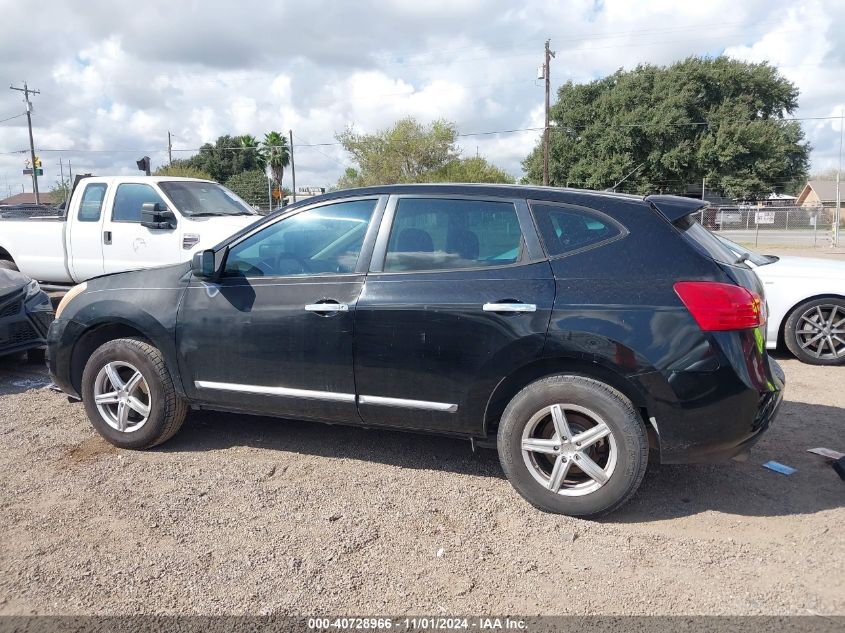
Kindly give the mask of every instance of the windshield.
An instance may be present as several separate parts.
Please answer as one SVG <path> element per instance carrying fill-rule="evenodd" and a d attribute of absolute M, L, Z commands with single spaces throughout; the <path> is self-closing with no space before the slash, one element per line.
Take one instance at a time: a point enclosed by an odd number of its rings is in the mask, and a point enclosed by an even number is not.
<path fill-rule="evenodd" d="M 168 181 L 159 183 L 160 187 L 176 206 L 179 211 L 186 217 L 236 215 L 258 215 L 255 211 L 244 201 L 231 191 L 216 183 L 200 181 Z"/>
<path fill-rule="evenodd" d="M 728 248 L 740 257 L 744 256 L 746 260 L 758 266 L 768 265 L 779 260 L 776 256 L 766 255 L 762 255 L 746 248 L 728 239 L 718 235 L 715 236 Z"/>

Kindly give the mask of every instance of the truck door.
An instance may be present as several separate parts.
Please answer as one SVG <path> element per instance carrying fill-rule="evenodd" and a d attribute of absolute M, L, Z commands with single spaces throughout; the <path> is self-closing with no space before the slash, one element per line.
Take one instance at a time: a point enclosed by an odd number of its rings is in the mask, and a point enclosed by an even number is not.
<path fill-rule="evenodd" d="M 150 229 L 141 225 L 141 211 L 144 203 L 158 203 L 165 207 L 171 208 L 155 188 L 147 183 L 120 183 L 116 188 L 112 197 L 111 212 L 104 222 L 103 247 L 104 273 L 110 273 L 159 266 L 179 262 L 179 236 L 176 229 Z"/>
<path fill-rule="evenodd" d="M 103 228 L 104 216 L 103 211 L 108 185 L 102 182 L 84 183 L 78 207 L 72 204 L 68 210 L 67 227 L 69 232 L 68 249 L 68 265 L 76 281 L 81 281 L 104 274 L 103 255 Z"/>

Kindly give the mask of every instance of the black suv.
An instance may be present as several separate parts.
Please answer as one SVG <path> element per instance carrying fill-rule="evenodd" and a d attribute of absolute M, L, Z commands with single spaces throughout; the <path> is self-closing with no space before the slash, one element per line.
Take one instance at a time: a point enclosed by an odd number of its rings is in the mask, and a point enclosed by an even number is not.
<path fill-rule="evenodd" d="M 66 393 L 81 397 L 96 431 L 119 448 L 143 449 L 165 442 L 178 431 L 188 407 L 443 433 L 497 444 L 503 470 L 519 493 L 542 510 L 593 517 L 617 508 L 637 490 L 649 457 L 670 463 L 725 459 L 745 450 L 767 427 L 782 400 L 783 374 L 764 349 L 765 302 L 756 275 L 690 216 L 701 208 L 699 201 L 665 196 L 640 197 L 562 189 L 485 185 L 400 185 L 341 191 L 310 199 L 265 218 L 214 248 L 196 254 L 191 263 L 101 277 L 76 287 L 63 300 L 49 334 L 49 365 L 55 381 Z"/>

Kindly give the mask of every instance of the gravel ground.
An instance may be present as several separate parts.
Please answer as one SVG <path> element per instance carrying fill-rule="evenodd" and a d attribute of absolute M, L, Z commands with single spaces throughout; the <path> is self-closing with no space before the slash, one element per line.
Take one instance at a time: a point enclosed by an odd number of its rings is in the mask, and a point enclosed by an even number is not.
<path fill-rule="evenodd" d="M 47 389 L 46 371 L 19 358 L 0 359 L 0 614 L 427 614 L 508 613 L 535 614 L 845 614 L 845 485 L 823 458 L 804 452 L 817 445 L 845 452 L 845 368 L 811 367 L 780 355 L 788 380 L 787 399 L 775 424 L 745 461 L 720 465 L 650 466 L 639 492 L 630 503 L 606 520 L 592 522 L 540 513 L 521 500 L 504 479 L 494 450 L 472 453 L 468 442 L 420 435 L 204 412 L 191 412 L 181 432 L 166 445 L 147 452 L 120 451 L 98 438 L 80 406 Z M 789 477 L 760 466 L 771 458 L 799 469 Z"/>

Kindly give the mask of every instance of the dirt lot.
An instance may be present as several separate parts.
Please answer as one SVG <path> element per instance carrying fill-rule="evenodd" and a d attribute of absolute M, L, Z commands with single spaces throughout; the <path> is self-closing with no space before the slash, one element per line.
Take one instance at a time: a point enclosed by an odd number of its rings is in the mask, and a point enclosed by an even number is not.
<path fill-rule="evenodd" d="M 0 533 L 0 614 L 57 613 L 442 613 L 732 613 L 845 613 L 845 485 L 822 459 L 803 451 L 811 446 L 845 447 L 845 368 L 814 368 L 785 359 L 790 394 L 779 420 L 744 464 L 651 468 L 637 497 L 619 513 L 600 523 L 540 514 L 519 499 L 502 476 L 494 451 L 471 454 L 468 443 L 425 436 L 194 412 L 179 435 L 168 445 L 147 453 L 117 451 L 94 434 L 81 407 L 48 390 L 41 371 L 8 361 L 0 368 Z M 760 467 L 771 458 L 798 468 L 789 478 Z"/>
<path fill-rule="evenodd" d="M 820 445 L 845 452 L 845 368 L 814 368 L 780 355 L 788 380 L 787 400 L 776 423 L 745 462 L 714 466 L 651 466 L 638 495 L 618 513 L 598 523 L 539 513 L 522 501 L 503 477 L 494 451 L 471 452 L 468 442 L 407 434 L 210 413 L 191 413 L 181 433 L 164 447 L 143 453 L 116 450 L 94 434 L 82 407 L 47 389 L 45 371 L 20 359 L 0 360 L 0 614 L 179 613 L 224 614 L 428 613 L 623 614 L 845 614 L 845 485 L 823 459 L 804 451 Z M 771 458 L 799 469 L 788 477 L 760 466 Z"/>

